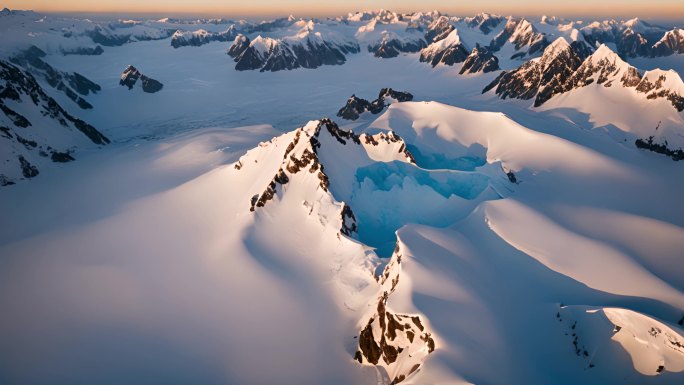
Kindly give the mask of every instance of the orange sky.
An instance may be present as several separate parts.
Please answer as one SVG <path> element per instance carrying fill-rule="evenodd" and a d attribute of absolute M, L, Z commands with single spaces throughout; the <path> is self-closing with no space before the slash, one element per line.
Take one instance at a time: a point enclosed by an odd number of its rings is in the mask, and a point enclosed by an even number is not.
<path fill-rule="evenodd" d="M 684 0 L 564 0 L 560 1 L 548 0 L 519 0 L 515 1 L 487 0 L 467 0 L 455 1 L 433 0 L 348 0 L 342 1 L 314 0 L 127 0 L 9 0 L 0 1 L 0 5 L 15 9 L 31 9 L 48 12 L 104 12 L 174 14 L 184 13 L 196 15 L 255 16 L 271 16 L 293 14 L 301 16 L 319 16 L 340 15 L 353 10 L 374 9 L 382 8 L 400 11 L 429 10 L 436 9 L 454 14 L 472 14 L 483 11 L 505 14 L 530 15 L 553 14 L 567 16 L 585 16 L 638 17 L 666 19 L 684 19 Z"/>

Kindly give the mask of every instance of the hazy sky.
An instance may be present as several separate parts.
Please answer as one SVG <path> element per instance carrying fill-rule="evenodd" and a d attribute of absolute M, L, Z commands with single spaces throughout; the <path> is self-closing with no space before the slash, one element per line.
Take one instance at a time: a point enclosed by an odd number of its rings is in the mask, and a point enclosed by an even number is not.
<path fill-rule="evenodd" d="M 505 14 L 526 15 L 599 16 L 630 17 L 637 16 L 646 18 L 669 19 L 684 19 L 684 0 L 515 0 L 462 0 L 458 1 L 432 0 L 303 0 L 10 0 L 4 1 L 0 0 L 0 5 L 15 9 L 31 9 L 50 12 L 100 12 L 174 14 L 184 13 L 196 15 L 253 16 L 269 16 L 293 14 L 297 16 L 325 16 L 338 15 L 351 11 L 383 8 L 399 11 L 431 10 L 435 9 L 453 14 L 471 14 L 483 11 Z"/>

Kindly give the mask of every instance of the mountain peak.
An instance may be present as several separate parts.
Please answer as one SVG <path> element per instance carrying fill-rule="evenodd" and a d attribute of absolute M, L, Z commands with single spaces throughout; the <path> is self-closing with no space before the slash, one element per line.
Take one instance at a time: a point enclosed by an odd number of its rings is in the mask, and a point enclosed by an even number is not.
<path fill-rule="evenodd" d="M 571 47 L 570 45 L 564 37 L 560 37 L 555 40 L 547 47 L 545 48 L 543 53 L 543 57 L 555 57 L 561 52 Z"/>

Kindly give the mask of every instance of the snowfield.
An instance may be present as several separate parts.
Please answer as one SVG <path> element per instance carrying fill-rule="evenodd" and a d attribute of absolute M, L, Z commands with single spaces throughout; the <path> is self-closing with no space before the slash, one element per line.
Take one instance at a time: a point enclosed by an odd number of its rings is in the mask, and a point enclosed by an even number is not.
<path fill-rule="evenodd" d="M 537 108 L 531 100 L 507 99 L 481 91 L 502 72 L 459 75 L 461 64 L 432 66 L 419 62 L 419 51 L 381 59 L 368 46 L 395 35 L 406 44 L 421 38 L 438 13 L 399 15 L 388 11 L 352 14 L 339 19 L 308 21 L 290 18 L 259 24 L 221 20 L 89 21 L 2 11 L 0 29 L 9 33 L 0 45 L 0 59 L 6 62 L 29 41 L 47 52 L 43 60 L 62 74 L 78 73 L 102 87 L 97 93 L 84 96 L 94 108 L 84 109 L 36 68 L 21 68 L 27 75 L 1 83 L 3 91 L 30 77 L 67 112 L 95 127 L 112 142 L 95 147 L 69 125 L 62 131 L 58 121 L 32 104 L 28 95 L 1 100 L 37 126 L 15 127 L 8 112 L 0 116 L 2 153 L 34 151 L 14 136 L 21 135 L 68 149 L 75 161 L 57 164 L 38 154 L 40 174 L 0 189 L 0 384 L 341 384 L 682 384 L 684 373 L 684 162 L 634 146 L 635 140 L 657 133 L 672 144 L 684 143 L 684 114 L 664 98 L 648 99 L 632 89 L 591 84 L 556 95 Z M 278 72 L 237 71 L 222 34 L 230 24 L 249 32 L 252 45 L 269 38 L 287 41 L 305 28 L 320 44 L 360 42 L 361 52 L 346 55 L 345 64 Z M 519 42 L 526 50 L 551 34 L 578 42 L 582 23 L 546 18 L 521 22 L 497 53 L 505 71 L 516 68 L 531 57 L 511 59 Z M 505 32 L 506 19 L 481 14 L 475 18 L 447 18 L 459 31 L 447 35 L 471 48 Z M 351 94 L 371 101 L 384 86 L 414 94 L 413 102 L 388 101 L 390 106 L 377 115 L 366 112 L 353 122 L 334 116 Z M 680 92 L 682 53 L 664 57 L 628 59 L 642 73 L 665 64 L 669 89 Z M 87 33 L 96 23 L 111 44 L 126 31 L 126 43 L 105 46 L 100 54 L 64 54 L 58 44 L 96 46 Z M 128 64 L 164 84 L 157 93 L 118 84 Z M 172 36 L 196 42 L 197 46 L 171 46 Z M 632 28 L 648 33 L 638 21 L 631 21 Z"/>

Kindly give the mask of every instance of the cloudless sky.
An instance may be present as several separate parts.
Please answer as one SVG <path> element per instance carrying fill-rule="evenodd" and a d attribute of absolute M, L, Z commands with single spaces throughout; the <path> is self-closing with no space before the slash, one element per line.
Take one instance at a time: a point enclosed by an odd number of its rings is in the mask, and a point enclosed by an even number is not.
<path fill-rule="evenodd" d="M 508 15 L 534 15 L 583 16 L 638 17 L 664 19 L 684 19 L 684 0 L 503 0 L 365 0 L 236 0 L 5 0 L 0 0 L 0 5 L 15 9 L 30 9 L 47 12 L 105 12 L 128 13 L 181 14 L 216 16 L 275 16 L 293 14 L 297 16 L 337 16 L 351 11 L 383 8 L 398 11 L 425 11 L 435 9 L 452 14 L 474 14 L 483 11 Z"/>

